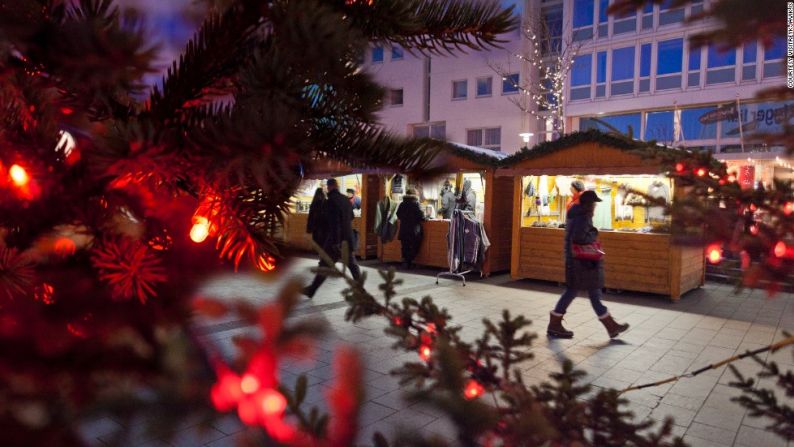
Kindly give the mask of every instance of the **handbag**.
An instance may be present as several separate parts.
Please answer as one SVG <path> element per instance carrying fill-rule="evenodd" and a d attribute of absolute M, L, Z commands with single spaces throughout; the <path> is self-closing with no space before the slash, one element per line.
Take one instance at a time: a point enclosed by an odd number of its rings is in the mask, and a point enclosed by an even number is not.
<path fill-rule="evenodd" d="M 598 261 L 602 259 L 605 254 L 600 244 L 598 241 L 588 244 L 572 244 L 573 257 L 576 259 L 594 261 Z"/>

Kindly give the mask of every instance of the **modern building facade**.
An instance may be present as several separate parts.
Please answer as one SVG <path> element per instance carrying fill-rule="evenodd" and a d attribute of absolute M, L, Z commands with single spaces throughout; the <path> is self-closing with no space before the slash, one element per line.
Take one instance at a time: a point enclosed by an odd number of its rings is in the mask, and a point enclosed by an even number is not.
<path fill-rule="evenodd" d="M 595 128 L 631 133 L 633 137 L 673 145 L 708 149 L 738 167 L 750 165 L 757 167 L 756 179 L 769 182 L 772 176 L 789 177 L 791 161 L 783 159 L 779 150 L 751 142 L 754 132 L 777 132 L 794 117 L 794 102 L 760 102 L 754 98 L 760 90 L 784 84 L 785 43 L 781 40 L 765 48 L 759 41 L 726 51 L 713 45 L 696 48 L 690 45 L 688 37 L 715 25 L 707 22 L 685 23 L 687 18 L 709 7 L 708 0 L 696 0 L 684 7 L 673 8 L 671 0 L 649 4 L 621 17 L 606 14 L 611 0 L 525 0 L 517 3 L 525 26 L 540 22 L 550 33 L 550 46 L 570 46 L 576 50 L 572 67 L 566 76 L 564 95 L 565 132 Z M 529 145 L 555 137 L 551 123 L 544 119 L 544 110 L 536 110 L 535 116 L 522 112 L 513 102 L 529 100 L 512 85 L 542 82 L 526 63 L 521 62 L 514 54 L 527 54 L 530 46 L 519 30 L 509 35 L 503 49 L 449 57 L 413 55 L 398 48 L 372 48 L 365 65 L 391 90 L 380 120 L 393 131 L 407 135 L 431 136 L 510 153 L 525 145 L 528 132 L 533 134 Z M 512 79 L 502 80 L 492 66 L 507 67 Z"/>

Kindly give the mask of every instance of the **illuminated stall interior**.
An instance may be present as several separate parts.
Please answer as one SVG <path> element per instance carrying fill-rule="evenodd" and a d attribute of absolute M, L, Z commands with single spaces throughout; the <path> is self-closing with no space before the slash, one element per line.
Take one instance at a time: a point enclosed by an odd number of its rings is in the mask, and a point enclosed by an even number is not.
<path fill-rule="evenodd" d="M 593 222 L 600 232 L 599 239 L 606 254 L 604 260 L 605 288 L 636 291 L 666 295 L 676 300 L 684 293 L 703 284 L 705 267 L 702 247 L 686 247 L 673 245 L 670 233 L 670 217 L 665 215 L 664 208 L 648 201 L 641 193 L 670 202 L 675 200 L 676 186 L 672 179 L 660 174 L 661 167 L 650 159 L 644 158 L 635 152 L 642 147 L 630 140 L 610 136 L 593 130 L 567 135 L 553 142 L 544 143 L 507 159 L 496 175 L 508 175 L 514 178 L 514 217 L 511 274 L 516 279 L 526 278 L 560 282 L 565 282 L 564 243 L 566 206 L 571 199 L 570 183 L 580 179 L 587 189 L 595 191 L 602 200 L 596 207 Z"/>

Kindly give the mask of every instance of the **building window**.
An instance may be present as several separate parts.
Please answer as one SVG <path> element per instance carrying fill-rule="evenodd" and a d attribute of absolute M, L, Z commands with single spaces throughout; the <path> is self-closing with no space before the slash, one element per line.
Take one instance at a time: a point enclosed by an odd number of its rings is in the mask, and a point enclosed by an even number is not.
<path fill-rule="evenodd" d="M 591 39 L 593 35 L 594 9 L 594 0 L 574 0 L 573 23 L 573 41 L 579 41 Z"/>
<path fill-rule="evenodd" d="M 707 65 L 706 84 L 713 84 L 729 82 L 734 82 L 735 78 L 736 50 L 732 48 L 726 51 L 722 51 L 714 45 L 710 45 L 708 49 Z"/>
<path fill-rule="evenodd" d="M 764 53 L 764 78 L 767 78 L 775 76 L 782 76 L 784 73 L 783 58 L 786 53 L 786 44 L 785 39 L 781 37 L 774 40 L 770 47 L 765 48 Z"/>
<path fill-rule="evenodd" d="M 664 41 L 657 43 L 657 69 L 656 90 L 665 90 L 681 87 L 681 77 L 683 58 L 683 39 L 671 39 L 673 40 Z"/>
<path fill-rule="evenodd" d="M 580 130 L 597 129 L 606 132 L 616 131 L 626 135 L 630 133 L 635 137 L 639 135 L 641 123 L 641 113 L 632 113 L 628 114 L 607 116 L 602 116 L 590 118 L 582 118 L 580 121 Z"/>
<path fill-rule="evenodd" d="M 603 97 L 606 95 L 606 83 L 607 61 L 607 55 L 606 51 L 602 51 L 597 53 L 596 58 L 596 98 Z"/>
<path fill-rule="evenodd" d="M 592 54 L 588 54 L 574 57 L 573 65 L 571 71 L 571 94 L 570 96 L 571 100 L 586 99 L 590 99 L 590 91 L 592 64 Z"/>
<path fill-rule="evenodd" d="M 492 77 L 486 77 L 482 78 L 478 78 L 476 86 L 476 97 L 486 97 L 492 95 Z"/>
<path fill-rule="evenodd" d="M 439 122 L 441 123 L 436 123 L 413 125 L 413 136 L 416 138 L 425 138 L 429 137 L 434 139 L 443 140 L 446 138 L 445 131 L 445 122 Z"/>
<path fill-rule="evenodd" d="M 480 147 L 497 151 L 501 151 L 501 130 L 498 126 L 494 128 L 489 128 L 471 129 L 467 130 L 467 144 L 471 146 Z"/>
<path fill-rule="evenodd" d="M 756 79 L 757 55 L 757 41 L 747 42 L 743 47 L 742 68 L 742 81 L 752 80 Z"/>
<path fill-rule="evenodd" d="M 609 17 L 607 11 L 609 6 L 610 0 L 599 0 L 598 5 L 598 18 L 599 16 L 598 25 L 598 38 L 608 37 L 608 21 Z"/>
<path fill-rule="evenodd" d="M 389 89 L 389 104 L 392 106 L 403 106 L 403 89 Z"/>
<path fill-rule="evenodd" d="M 467 80 L 458 80 L 456 81 L 452 81 L 452 100 L 461 100 L 467 98 Z"/>
<path fill-rule="evenodd" d="M 715 139 L 717 134 L 717 122 L 715 121 L 706 119 L 708 115 L 716 110 L 716 107 L 704 107 L 700 108 L 686 109 L 681 111 L 681 126 L 684 140 L 706 140 Z M 701 122 L 702 119 L 705 123 Z"/>
<path fill-rule="evenodd" d="M 653 29 L 654 11 L 654 5 L 653 1 L 647 1 L 643 7 L 642 12 L 642 17 L 641 28 L 643 31 Z"/>
<path fill-rule="evenodd" d="M 392 47 L 391 52 L 391 60 L 393 61 L 398 60 L 402 60 L 404 57 L 404 52 L 403 48 L 394 46 L 396 47 Z"/>
<path fill-rule="evenodd" d="M 544 7 L 541 12 L 542 16 L 543 29 L 540 31 L 545 35 L 541 36 L 541 51 L 543 55 L 554 54 L 558 54 L 561 52 L 562 42 L 563 8 L 561 4 L 556 6 Z"/>
<path fill-rule="evenodd" d="M 675 140 L 674 123 L 674 112 L 671 110 L 669 111 L 650 112 L 646 113 L 645 126 L 643 138 L 645 140 L 655 140 L 660 142 L 673 144 Z"/>
<path fill-rule="evenodd" d="M 625 13 L 619 14 L 614 16 L 613 23 L 613 35 L 616 35 L 633 32 L 636 32 L 636 14 L 637 16 L 636 10 L 632 10 Z"/>
<path fill-rule="evenodd" d="M 371 59 L 373 64 L 374 63 L 382 63 L 384 59 L 384 51 L 383 47 L 379 46 L 377 46 L 372 48 Z"/>
<path fill-rule="evenodd" d="M 662 26 L 670 24 L 683 22 L 685 9 L 684 7 L 679 7 L 673 8 L 672 6 L 675 0 L 664 0 L 660 3 L 659 10 L 660 10 L 659 17 L 659 26 Z"/>
<path fill-rule="evenodd" d="M 610 87 L 611 95 L 631 94 L 634 90 L 634 67 L 635 47 L 631 47 L 616 49 L 612 50 L 612 64 L 611 83 Z"/>
<path fill-rule="evenodd" d="M 639 92 L 648 92 L 650 89 L 651 58 L 652 45 L 651 42 L 646 44 L 642 44 L 640 48 L 640 71 Z"/>
<path fill-rule="evenodd" d="M 502 87 L 502 94 L 514 94 L 519 92 L 519 73 L 514 73 L 508 75 L 503 78 Z"/>
<path fill-rule="evenodd" d="M 702 55 L 701 47 L 695 47 L 689 46 L 688 63 L 688 72 L 687 87 L 699 87 L 700 85 L 701 53 Z"/>

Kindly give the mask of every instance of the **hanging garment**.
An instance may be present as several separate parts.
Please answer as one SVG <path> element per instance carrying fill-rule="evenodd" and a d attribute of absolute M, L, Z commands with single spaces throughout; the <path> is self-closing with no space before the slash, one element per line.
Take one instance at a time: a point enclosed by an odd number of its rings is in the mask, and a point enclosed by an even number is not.
<path fill-rule="evenodd" d="M 524 193 L 527 197 L 532 198 L 536 195 L 535 194 L 534 177 L 530 176 L 528 179 L 527 185 L 524 190 Z"/>
<path fill-rule="evenodd" d="M 450 229 L 447 236 L 448 246 L 448 264 L 451 272 L 458 272 L 463 269 L 463 265 L 467 264 L 480 269 L 484 260 L 485 254 L 490 244 L 482 224 L 471 216 L 471 213 L 455 210 L 452 218 L 450 222 Z"/>
<path fill-rule="evenodd" d="M 387 196 L 378 202 L 375 218 L 374 230 L 383 243 L 389 242 L 393 240 L 396 234 L 397 228 L 397 217 L 396 215 L 397 203 Z"/>
<path fill-rule="evenodd" d="M 549 197 L 548 176 L 546 175 L 542 175 L 539 181 L 538 192 L 538 196 L 541 202 L 539 209 L 539 214 L 543 216 L 548 216 L 550 213 L 550 201 Z"/>
<path fill-rule="evenodd" d="M 664 199 L 666 205 L 670 199 L 670 194 L 669 187 L 664 182 L 658 181 L 654 181 L 649 187 L 647 194 L 650 197 Z M 666 217 L 664 213 L 665 209 L 663 206 L 649 206 L 647 209 L 647 221 L 662 221 L 666 219 Z"/>
<path fill-rule="evenodd" d="M 571 185 L 574 179 L 572 177 L 562 176 L 556 176 L 555 181 L 559 196 L 571 196 L 572 194 L 571 189 Z"/>
<path fill-rule="evenodd" d="M 391 185 L 391 194 L 405 194 L 405 179 L 401 174 L 397 174 L 392 178 Z"/>
<path fill-rule="evenodd" d="M 611 191 L 608 187 L 605 191 L 596 191 L 596 194 L 602 202 L 596 204 L 595 210 L 592 221 L 593 221 L 593 226 L 598 229 L 612 229 L 612 207 L 610 206 L 611 202 Z"/>
<path fill-rule="evenodd" d="M 626 200 L 629 193 L 629 188 L 625 185 L 620 185 L 617 190 L 614 203 L 615 209 L 615 221 L 633 221 L 633 207 L 630 205 L 626 205 Z"/>

